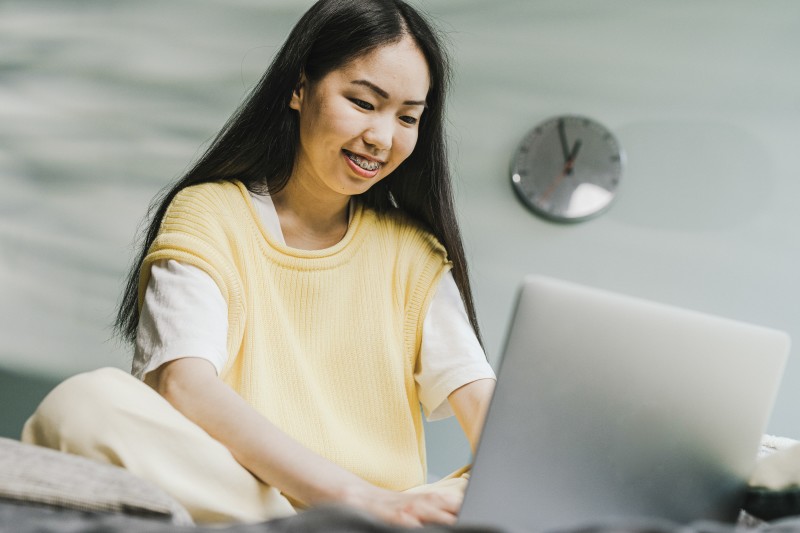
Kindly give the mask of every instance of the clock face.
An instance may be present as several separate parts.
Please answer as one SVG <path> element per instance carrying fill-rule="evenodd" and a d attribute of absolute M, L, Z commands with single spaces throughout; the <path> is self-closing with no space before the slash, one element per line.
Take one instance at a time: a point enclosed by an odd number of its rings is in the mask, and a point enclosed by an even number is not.
<path fill-rule="evenodd" d="M 614 135 L 602 125 L 588 118 L 579 116 L 558 116 L 540 123 L 524 137 L 512 161 L 512 184 L 520 199 L 536 214 L 553 221 L 562 222 L 578 222 L 600 214 L 609 207 L 616 194 L 624 163 L 624 155 Z"/>

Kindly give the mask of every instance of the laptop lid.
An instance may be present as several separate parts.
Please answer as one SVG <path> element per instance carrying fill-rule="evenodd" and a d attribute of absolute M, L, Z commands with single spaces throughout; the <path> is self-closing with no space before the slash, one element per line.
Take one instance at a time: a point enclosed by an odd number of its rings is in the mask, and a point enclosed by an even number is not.
<path fill-rule="evenodd" d="M 543 277 L 531 276 L 523 280 L 498 375 L 498 384 L 490 406 L 458 524 L 489 525 L 515 531 L 544 531 L 602 522 L 660 518 L 684 524 L 697 519 L 735 520 L 789 352 L 789 337 L 782 332 Z"/>

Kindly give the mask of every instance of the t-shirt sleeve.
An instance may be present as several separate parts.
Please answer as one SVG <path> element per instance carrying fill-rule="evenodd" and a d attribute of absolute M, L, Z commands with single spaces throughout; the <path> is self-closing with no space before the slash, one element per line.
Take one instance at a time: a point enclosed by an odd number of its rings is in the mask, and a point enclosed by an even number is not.
<path fill-rule="evenodd" d="M 484 352 L 471 326 L 452 273 L 448 271 L 442 276 L 424 319 L 420 353 L 415 374 L 419 398 L 428 421 L 443 419 L 454 415 L 447 399 L 450 394 L 460 387 L 478 379 L 495 378 L 495 373 L 488 363 Z"/>
<path fill-rule="evenodd" d="M 226 340 L 227 336 L 227 305 L 217 285 L 210 276 L 201 269 L 170 259 L 155 261 L 152 266 L 141 309 L 137 332 L 132 370 L 134 376 L 141 379 L 149 372 L 170 361 L 189 356 L 205 359 L 212 363 L 219 374 L 227 360 Z"/>

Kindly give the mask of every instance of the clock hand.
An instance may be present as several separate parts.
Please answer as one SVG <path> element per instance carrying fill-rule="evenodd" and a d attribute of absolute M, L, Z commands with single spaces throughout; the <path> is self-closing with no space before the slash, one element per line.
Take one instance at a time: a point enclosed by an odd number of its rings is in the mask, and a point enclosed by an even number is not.
<path fill-rule="evenodd" d="M 569 155 L 568 160 L 568 162 L 574 163 L 575 158 L 576 158 L 581 146 L 582 146 L 582 142 L 579 138 L 574 144 L 572 150 Z"/>
<path fill-rule="evenodd" d="M 565 163 L 569 161 L 570 157 L 568 146 L 568 143 L 565 131 L 565 123 L 563 118 L 558 121 L 558 129 L 560 142 Z"/>
<path fill-rule="evenodd" d="M 541 199 L 547 201 L 552 194 L 554 193 L 558 186 L 565 177 L 572 174 L 575 160 L 582 144 L 582 142 L 579 138 L 574 144 L 560 175 L 552 182 L 546 191 L 542 194 Z"/>
<path fill-rule="evenodd" d="M 582 144 L 582 142 L 579 138 L 574 144 L 572 149 L 568 157 L 565 165 L 565 169 L 567 169 L 567 174 L 572 174 L 572 169 L 579 150 Z"/>

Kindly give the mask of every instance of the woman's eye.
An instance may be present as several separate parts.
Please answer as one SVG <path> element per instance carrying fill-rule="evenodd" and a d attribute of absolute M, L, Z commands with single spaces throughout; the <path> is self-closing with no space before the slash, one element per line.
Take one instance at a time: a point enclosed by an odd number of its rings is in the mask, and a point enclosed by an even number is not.
<path fill-rule="evenodd" d="M 401 120 L 406 123 L 411 125 L 415 125 L 418 121 L 418 119 L 414 117 L 410 116 L 401 116 L 400 119 Z"/>
<path fill-rule="evenodd" d="M 363 109 L 368 110 L 374 110 L 374 106 L 371 104 L 365 101 L 355 98 L 350 98 L 350 99 L 354 104 Z"/>

